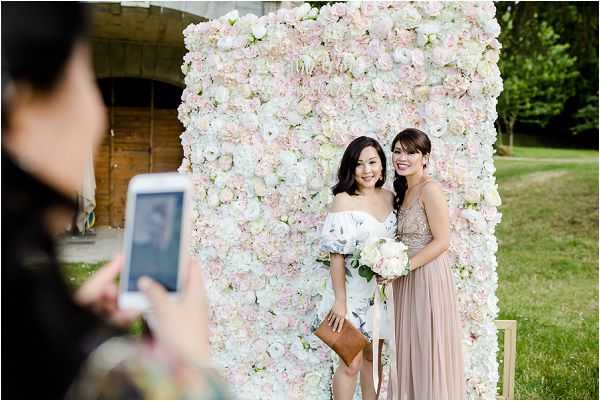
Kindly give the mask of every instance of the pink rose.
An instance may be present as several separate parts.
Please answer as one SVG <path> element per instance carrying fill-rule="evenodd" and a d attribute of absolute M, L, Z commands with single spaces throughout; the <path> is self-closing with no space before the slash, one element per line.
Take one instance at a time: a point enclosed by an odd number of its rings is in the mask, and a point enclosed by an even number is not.
<path fill-rule="evenodd" d="M 365 1 L 361 3 L 361 11 L 364 16 L 370 17 L 374 15 L 378 12 L 378 6 L 377 2 L 367 1 Z"/>
<path fill-rule="evenodd" d="M 338 18 L 342 17 L 347 14 L 346 13 L 347 9 L 346 4 L 342 3 L 336 3 L 331 6 L 331 10 L 330 11 L 331 15 Z"/>
<path fill-rule="evenodd" d="M 392 69 L 393 66 L 393 62 L 391 56 L 387 53 L 383 53 L 377 60 L 376 64 L 377 68 L 384 71 L 388 71 Z"/>

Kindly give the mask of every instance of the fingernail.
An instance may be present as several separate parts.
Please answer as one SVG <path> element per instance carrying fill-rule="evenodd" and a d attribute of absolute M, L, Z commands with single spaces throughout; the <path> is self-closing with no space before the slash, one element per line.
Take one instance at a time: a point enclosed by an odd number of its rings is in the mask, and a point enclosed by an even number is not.
<path fill-rule="evenodd" d="M 138 281 L 138 287 L 142 290 L 144 291 L 149 289 L 151 285 L 150 279 L 146 277 L 141 277 Z"/>

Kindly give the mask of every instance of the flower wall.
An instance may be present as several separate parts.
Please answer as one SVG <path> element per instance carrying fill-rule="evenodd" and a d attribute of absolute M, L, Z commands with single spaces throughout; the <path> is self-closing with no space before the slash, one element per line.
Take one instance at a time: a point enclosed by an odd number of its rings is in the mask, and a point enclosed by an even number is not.
<path fill-rule="evenodd" d="M 497 98 L 503 86 L 497 65 L 500 46 L 493 2 L 350 2 L 323 6 L 319 11 L 306 4 L 261 17 L 231 13 L 219 19 L 187 27 L 184 33 L 187 52 L 182 66 L 186 85 L 178 115 L 186 128 L 181 137 L 185 157 L 179 171 L 192 176 L 196 194 L 192 251 L 202 259 L 210 302 L 212 354 L 240 398 L 329 398 L 333 358 L 309 329 L 320 295 L 329 284 L 329 273 L 318 261 L 318 236 L 329 203 L 339 161 L 347 143 L 359 135 L 376 137 L 388 152 L 394 135 L 404 128 L 415 127 L 429 133 L 434 151 L 427 171 L 444 186 L 449 202 L 452 233 L 451 248 L 463 327 L 468 398 L 495 398 L 498 375 L 495 320 L 498 311 L 495 293 L 497 284 L 494 229 L 500 218 L 497 208 L 500 202 L 494 178 L 493 149 Z"/>

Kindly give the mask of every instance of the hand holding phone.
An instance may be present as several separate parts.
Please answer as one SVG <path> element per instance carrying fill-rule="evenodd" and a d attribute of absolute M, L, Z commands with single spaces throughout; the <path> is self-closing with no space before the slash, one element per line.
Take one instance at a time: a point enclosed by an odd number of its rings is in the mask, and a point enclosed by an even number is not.
<path fill-rule="evenodd" d="M 160 343 L 181 356 L 187 358 L 197 364 L 201 364 L 207 361 L 209 356 L 208 329 L 208 306 L 200 269 L 195 259 L 191 259 L 183 270 L 184 282 L 180 297 L 173 299 L 163 287 L 155 281 L 147 277 L 142 277 L 139 281 L 139 285 L 149 302 L 153 318 L 152 330 L 155 337 Z"/>
<path fill-rule="evenodd" d="M 186 176 L 175 173 L 137 175 L 129 183 L 124 241 L 125 264 L 121 277 L 119 307 L 147 310 L 149 303 L 145 294 L 139 291 L 138 281 L 142 276 L 146 276 L 161 284 L 171 296 L 176 296 L 180 289 L 182 280 L 181 269 L 186 265 L 188 257 L 187 249 L 189 242 L 191 199 L 191 183 Z"/>

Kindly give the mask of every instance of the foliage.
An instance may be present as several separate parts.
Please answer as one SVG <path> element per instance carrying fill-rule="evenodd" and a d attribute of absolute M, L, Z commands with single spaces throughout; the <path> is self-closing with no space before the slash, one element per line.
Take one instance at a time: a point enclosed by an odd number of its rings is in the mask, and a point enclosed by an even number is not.
<path fill-rule="evenodd" d="M 575 59 L 574 68 L 578 73 L 578 78 L 557 89 L 568 88 L 568 95 L 557 115 L 550 120 L 551 130 L 543 130 L 545 137 L 564 135 L 565 131 L 581 132 L 582 121 L 581 113 L 591 116 L 593 111 L 590 97 L 597 95 L 598 81 L 598 2 L 542 2 L 528 1 L 526 2 L 496 2 L 497 18 L 502 27 L 501 41 L 503 48 L 500 60 L 501 69 L 507 59 L 515 58 L 520 59 L 533 58 L 537 49 L 544 49 L 543 36 L 538 34 L 541 23 L 547 24 L 558 37 L 555 43 L 566 44 L 570 46 L 564 51 Z M 510 94 L 510 82 L 507 82 L 507 71 L 502 71 L 505 82 L 505 93 L 508 83 L 509 87 L 504 99 Z M 516 123 L 525 123 L 531 120 L 518 116 Z M 520 124 L 522 129 L 532 130 L 536 126 Z M 585 128 L 595 129 L 597 133 L 597 128 L 585 124 Z M 554 61 L 547 54 L 547 62 Z M 526 79 L 530 79 L 529 75 L 525 75 Z M 549 106 L 550 111 L 555 109 Z M 545 52 L 539 51 L 543 56 Z"/>
<path fill-rule="evenodd" d="M 592 96 L 588 96 L 588 101 L 586 105 L 578 110 L 575 116 L 576 121 L 577 120 L 578 124 L 571 129 L 575 133 L 579 133 L 584 132 L 590 130 L 598 130 L 598 116 L 599 112 L 598 101 L 599 101 L 598 94 Z"/>
<path fill-rule="evenodd" d="M 533 123 L 544 126 L 549 122 L 550 118 L 559 114 L 568 98 L 574 94 L 573 80 L 578 74 L 575 68 L 576 58 L 568 54 L 569 44 L 560 43 L 560 37 L 546 21 L 539 20 L 537 13 L 525 22 L 520 22 L 511 11 L 511 7 L 507 7 L 503 14 L 499 15 L 499 21 L 503 26 L 500 40 L 504 47 L 499 64 L 504 83 L 504 89 L 498 101 L 498 113 L 506 131 L 511 135 L 516 121 Z"/>

